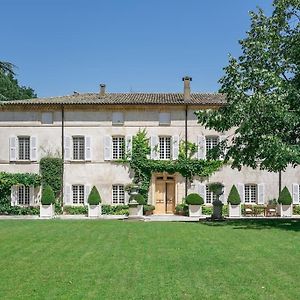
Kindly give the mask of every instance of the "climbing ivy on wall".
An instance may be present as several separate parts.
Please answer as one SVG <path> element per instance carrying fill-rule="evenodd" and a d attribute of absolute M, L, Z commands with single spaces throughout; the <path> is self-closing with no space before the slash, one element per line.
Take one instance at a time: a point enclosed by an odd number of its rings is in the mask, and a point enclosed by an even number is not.
<path fill-rule="evenodd" d="M 194 176 L 206 177 L 211 175 L 221 167 L 223 163 L 219 160 L 201 160 L 193 158 L 193 155 L 197 152 L 197 147 L 194 143 L 187 142 L 187 156 L 185 152 L 185 142 L 180 142 L 178 160 L 153 160 L 149 159 L 151 151 L 146 130 L 141 130 L 133 137 L 132 150 L 131 155 L 126 160 L 129 164 L 130 168 L 134 171 L 134 183 L 141 183 L 140 192 L 147 200 L 152 172 L 167 172 L 170 174 L 179 173 L 190 180 L 192 180 Z"/>

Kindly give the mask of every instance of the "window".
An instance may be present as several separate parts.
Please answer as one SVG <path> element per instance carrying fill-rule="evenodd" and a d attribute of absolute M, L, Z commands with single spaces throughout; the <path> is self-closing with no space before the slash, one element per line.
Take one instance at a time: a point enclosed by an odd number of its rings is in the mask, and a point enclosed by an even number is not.
<path fill-rule="evenodd" d="M 209 190 L 209 186 L 207 184 L 206 186 L 206 203 L 208 203 L 212 204 L 213 202 L 213 201 L 217 200 L 217 198 L 215 194 Z"/>
<path fill-rule="evenodd" d="M 245 203 L 256 203 L 257 201 L 257 185 L 253 184 L 246 184 L 245 187 Z"/>
<path fill-rule="evenodd" d="M 72 186 L 73 196 L 73 204 L 84 204 L 84 196 L 85 198 L 84 191 L 84 185 L 74 185 Z"/>
<path fill-rule="evenodd" d="M 51 112 L 43 112 L 42 114 L 41 123 L 44 124 L 53 124 L 53 113 Z"/>
<path fill-rule="evenodd" d="M 206 137 L 206 153 L 210 152 L 208 151 L 210 150 L 217 146 L 219 142 L 219 138 L 216 136 L 210 136 Z"/>
<path fill-rule="evenodd" d="M 159 125 L 170 125 L 171 121 L 171 117 L 170 113 L 161 112 L 159 115 Z"/>
<path fill-rule="evenodd" d="M 125 197 L 124 186 L 122 185 L 113 185 L 112 188 L 112 203 L 115 204 L 125 204 Z"/>
<path fill-rule="evenodd" d="M 18 150 L 19 157 L 18 155 L 19 160 L 30 160 L 30 137 L 18 137 L 18 146 L 19 152 Z"/>
<path fill-rule="evenodd" d="M 30 188 L 29 186 L 25 186 L 21 185 L 22 186 L 18 186 L 17 195 L 17 201 L 18 205 L 30 206 Z"/>
<path fill-rule="evenodd" d="M 85 158 L 85 142 L 84 137 L 80 136 L 74 136 L 73 139 L 73 159 L 76 160 L 84 160 Z"/>
<path fill-rule="evenodd" d="M 112 140 L 112 158 L 115 160 L 120 159 L 124 159 L 125 155 L 125 141 L 124 137 L 113 137 Z"/>
<path fill-rule="evenodd" d="M 112 125 L 123 125 L 124 123 L 124 116 L 122 112 L 113 112 L 112 115 Z"/>
<path fill-rule="evenodd" d="M 159 137 L 159 158 L 163 160 L 171 159 L 171 137 Z"/>

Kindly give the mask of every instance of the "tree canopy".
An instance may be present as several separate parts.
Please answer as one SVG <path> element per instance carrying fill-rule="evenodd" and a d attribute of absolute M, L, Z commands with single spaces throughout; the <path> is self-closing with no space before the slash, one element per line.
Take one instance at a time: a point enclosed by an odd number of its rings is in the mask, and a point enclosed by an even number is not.
<path fill-rule="evenodd" d="M 239 41 L 242 51 L 241 57 L 235 58 L 230 56 L 228 66 L 224 68 L 225 74 L 220 80 L 221 85 L 220 92 L 225 94 L 227 99 L 227 105 L 217 110 L 198 111 L 197 114 L 199 123 L 207 127 L 221 132 L 233 130 L 233 134 L 226 140 L 219 145 L 216 155 L 223 153 L 225 160 L 232 162 L 232 167 L 240 169 L 244 165 L 278 172 L 285 169 L 289 164 L 300 165 L 300 16 L 300 0 L 276 0 L 272 3 L 274 8 L 271 16 L 267 17 L 261 9 L 256 12 L 250 12 L 251 26 L 245 38 Z"/>
<path fill-rule="evenodd" d="M 36 98 L 37 96 L 34 91 L 31 87 L 21 86 L 19 85 L 18 80 L 14 77 L 16 76 L 14 70 L 15 66 L 12 63 L 0 61 L 0 101 L 15 100 L 25 99 Z"/>

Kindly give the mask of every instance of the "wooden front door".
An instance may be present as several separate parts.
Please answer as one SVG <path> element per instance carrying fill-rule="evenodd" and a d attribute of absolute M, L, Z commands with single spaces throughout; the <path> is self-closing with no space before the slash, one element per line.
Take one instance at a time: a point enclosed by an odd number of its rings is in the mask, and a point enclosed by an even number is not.
<path fill-rule="evenodd" d="M 154 213 L 157 214 L 173 214 L 175 209 L 175 182 L 173 177 L 161 176 L 162 177 L 157 177 L 155 185 L 155 209 Z"/>

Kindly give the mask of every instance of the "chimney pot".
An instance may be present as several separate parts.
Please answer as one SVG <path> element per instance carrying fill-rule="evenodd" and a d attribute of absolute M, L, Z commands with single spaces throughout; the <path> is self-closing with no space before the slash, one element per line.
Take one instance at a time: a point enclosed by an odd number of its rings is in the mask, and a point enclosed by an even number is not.
<path fill-rule="evenodd" d="M 104 96 L 105 94 L 106 85 L 104 84 L 100 84 L 100 94 L 99 92 L 100 96 Z"/>
<path fill-rule="evenodd" d="M 191 99 L 190 83 L 192 80 L 192 78 L 188 76 L 186 76 L 182 78 L 182 81 L 184 81 L 184 101 L 187 101 Z"/>

